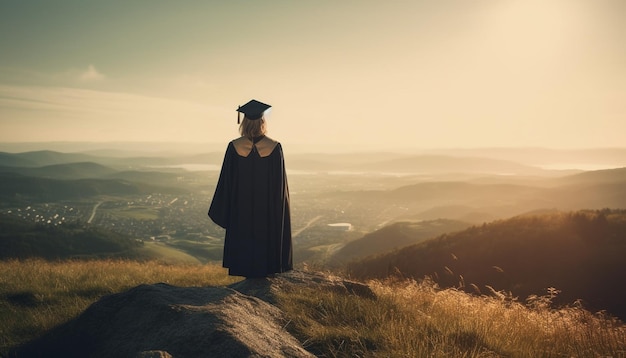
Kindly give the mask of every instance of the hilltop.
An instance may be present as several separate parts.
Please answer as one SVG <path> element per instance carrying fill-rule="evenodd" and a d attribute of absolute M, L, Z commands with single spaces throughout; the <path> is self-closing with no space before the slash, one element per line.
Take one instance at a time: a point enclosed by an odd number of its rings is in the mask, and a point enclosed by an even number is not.
<path fill-rule="evenodd" d="M 278 294 L 289 286 L 336 292 L 340 294 L 353 294 L 374 299 L 374 294 L 366 285 L 339 279 L 331 279 L 324 275 L 293 271 L 272 278 L 245 280 L 223 287 L 177 287 L 163 283 L 139 285 L 126 291 L 104 296 L 71 321 L 56 327 L 37 339 L 26 343 L 9 352 L 10 357 L 56 356 L 61 357 L 204 357 L 208 356 L 225 357 L 316 357 L 302 347 L 301 343 L 283 328 L 288 322 L 283 312 L 275 306 Z"/>
<path fill-rule="evenodd" d="M 170 266 L 152 262 L 142 263 L 112 260 L 51 262 L 29 261 L 0 261 L 0 307 L 8 309 L 0 309 L 0 354 L 13 358 L 46 356 L 71 357 L 246 357 L 353 357 L 374 356 L 391 357 L 462 356 L 470 358 L 493 356 L 535 357 L 590 356 L 617 356 L 626 349 L 625 325 L 602 315 L 595 315 L 576 306 L 555 309 L 551 307 L 551 297 L 542 296 L 526 305 L 499 294 L 474 297 L 455 289 L 439 289 L 431 281 L 374 281 L 364 284 L 326 273 L 303 271 L 294 271 L 263 279 L 243 280 L 226 276 L 225 270 L 215 265 Z"/>

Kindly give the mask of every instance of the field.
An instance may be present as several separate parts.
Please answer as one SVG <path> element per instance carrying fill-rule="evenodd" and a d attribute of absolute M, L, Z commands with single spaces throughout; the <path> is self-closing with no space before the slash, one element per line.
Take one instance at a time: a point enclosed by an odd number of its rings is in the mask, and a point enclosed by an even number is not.
<path fill-rule="evenodd" d="M 120 208 L 104 211 L 108 214 L 115 218 L 122 219 L 148 220 L 155 220 L 159 218 L 159 210 L 152 207 L 146 206 L 133 206 L 131 207 Z"/>
<path fill-rule="evenodd" d="M 0 261 L 0 339 L 0 357 L 11 347 L 36 337 L 53 327 L 72 319 L 104 295 L 123 291 L 138 285 L 162 282 L 180 286 L 191 286 L 226 285 L 237 281 L 237 278 L 229 277 L 224 269 L 216 265 L 170 265 L 162 263 L 111 260 L 50 262 L 41 260 L 10 261 Z"/>
<path fill-rule="evenodd" d="M 289 323 L 286 327 L 302 341 L 305 347 L 321 357 L 396 357 L 400 356 L 459 357 L 622 357 L 626 356 L 626 328 L 623 323 L 610 317 L 591 313 L 575 306 L 552 309 L 552 300 L 558 292 L 554 291 L 522 303 L 501 292 L 477 297 L 452 289 L 441 290 L 433 282 L 398 281 L 372 281 L 368 283 L 377 295 L 376 300 L 297 287 L 279 294 L 278 305 L 286 313 Z M 0 323 L 0 356 L 6 353 L 10 347 L 23 343 L 76 316 L 103 295 L 123 291 L 140 284 L 163 282 L 180 286 L 227 285 L 239 279 L 227 276 L 225 270 L 216 265 L 170 265 L 162 263 L 105 260 L 51 262 L 40 260 L 0 261 Z"/>
<path fill-rule="evenodd" d="M 196 257 L 172 247 L 164 243 L 158 242 L 145 242 L 143 246 L 135 251 L 135 255 L 139 258 L 158 258 L 159 261 L 169 264 L 198 264 L 202 263 Z"/>

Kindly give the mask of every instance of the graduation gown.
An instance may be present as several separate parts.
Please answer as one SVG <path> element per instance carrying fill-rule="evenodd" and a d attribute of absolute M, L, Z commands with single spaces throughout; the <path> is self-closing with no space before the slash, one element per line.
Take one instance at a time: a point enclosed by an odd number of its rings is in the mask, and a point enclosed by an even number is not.
<path fill-rule="evenodd" d="M 228 144 L 216 189 L 208 213 L 209 217 L 218 225 L 226 230 L 223 257 L 223 266 L 229 269 L 229 275 L 251 277 L 264 277 L 274 273 L 286 272 L 292 269 L 292 247 L 289 194 L 281 144 L 266 137 L 256 138 L 253 143 L 248 139 L 243 137 L 232 141 Z"/>

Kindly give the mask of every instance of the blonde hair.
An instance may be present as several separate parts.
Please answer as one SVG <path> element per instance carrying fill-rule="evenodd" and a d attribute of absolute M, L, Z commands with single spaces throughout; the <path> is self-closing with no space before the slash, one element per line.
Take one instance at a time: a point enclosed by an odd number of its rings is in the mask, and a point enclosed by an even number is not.
<path fill-rule="evenodd" d="M 259 119 L 252 120 L 244 117 L 239 127 L 239 131 L 242 136 L 249 138 L 253 138 L 261 136 L 266 134 L 267 128 L 264 116 Z"/>

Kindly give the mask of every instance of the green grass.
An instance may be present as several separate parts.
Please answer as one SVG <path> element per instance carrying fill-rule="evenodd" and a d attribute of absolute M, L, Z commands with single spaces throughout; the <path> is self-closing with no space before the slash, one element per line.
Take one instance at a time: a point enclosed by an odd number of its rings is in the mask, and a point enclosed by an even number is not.
<path fill-rule="evenodd" d="M 157 260 L 167 264 L 200 264 L 201 262 L 198 258 L 165 243 L 159 242 L 152 242 L 146 241 L 142 247 L 133 250 L 133 257 L 139 259 Z"/>
<path fill-rule="evenodd" d="M 168 246 L 194 257 L 201 262 L 204 263 L 212 261 L 222 261 L 223 246 L 222 242 L 218 244 L 207 242 L 186 240 L 184 239 L 175 239 L 167 242 Z"/>
<path fill-rule="evenodd" d="M 101 209 L 102 211 L 107 213 L 112 216 L 118 218 L 122 218 L 140 220 L 157 220 L 159 217 L 159 210 L 153 207 L 147 206 L 133 206 L 131 207 L 127 207 L 112 209 Z"/>
<path fill-rule="evenodd" d="M 240 279 L 228 276 L 226 270 L 217 265 L 170 265 L 158 262 L 141 262 L 114 260 L 49 262 L 41 260 L 9 261 L 0 261 L 0 356 L 7 353 L 9 348 L 39 336 L 48 330 L 75 317 L 104 295 L 120 292 L 139 285 L 163 282 L 179 286 L 221 286 L 235 282 Z"/>

